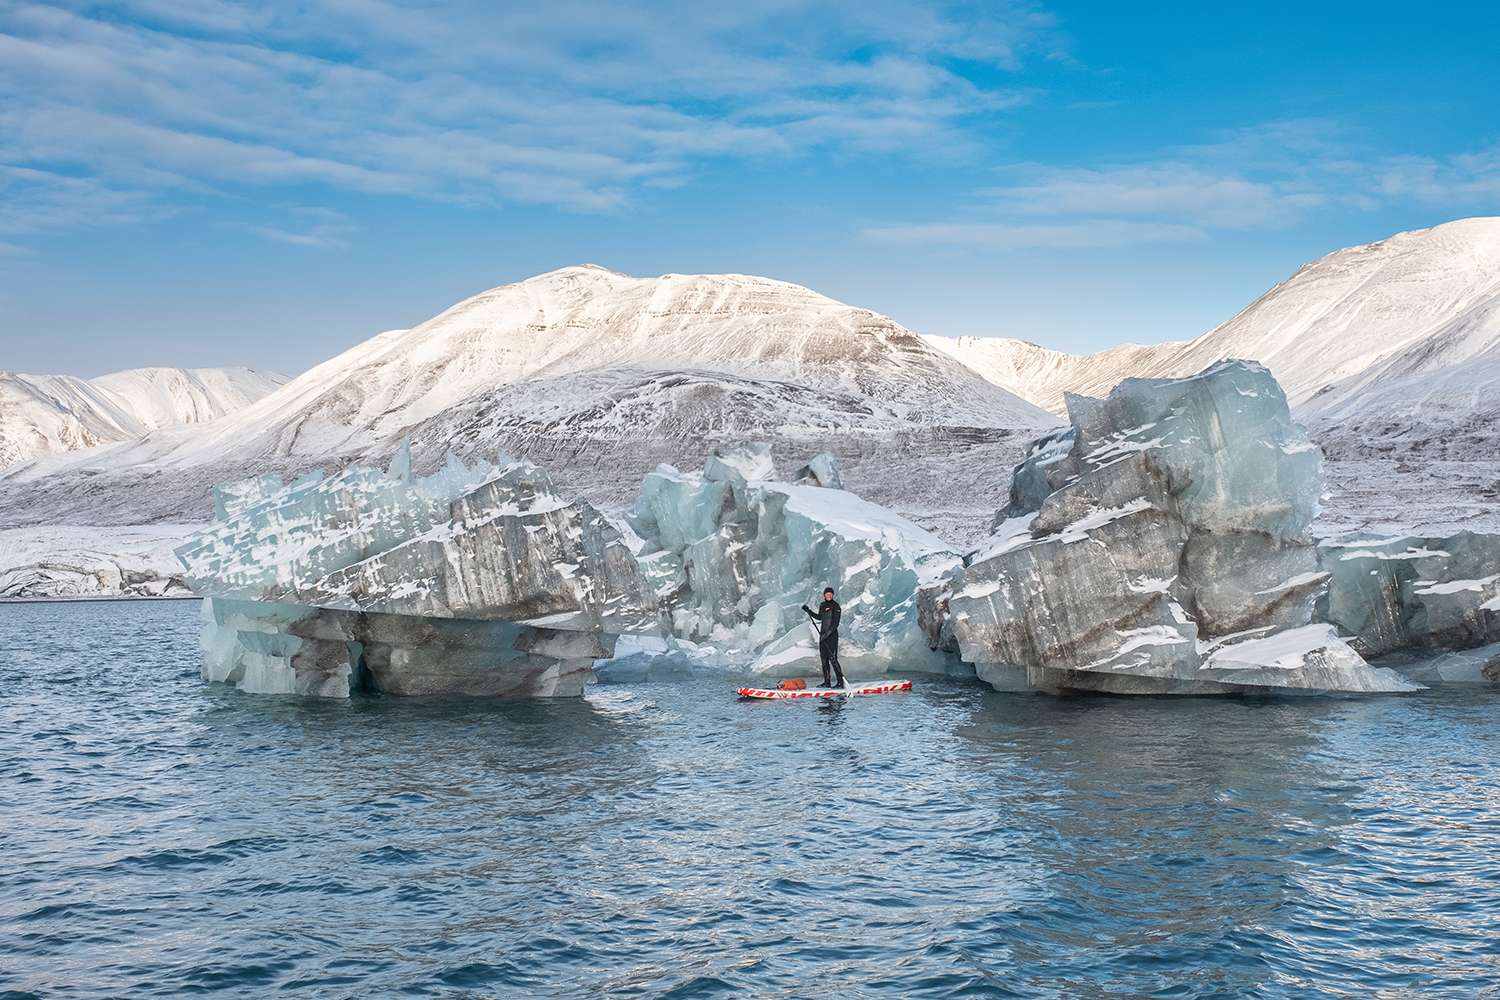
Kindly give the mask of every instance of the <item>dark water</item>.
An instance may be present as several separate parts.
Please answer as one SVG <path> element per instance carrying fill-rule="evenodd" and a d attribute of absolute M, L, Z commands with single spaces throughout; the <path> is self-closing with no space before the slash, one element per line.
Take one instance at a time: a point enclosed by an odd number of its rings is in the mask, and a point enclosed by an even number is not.
<path fill-rule="evenodd" d="M 1470 688 L 1360 700 L 1070 700 L 997 694 L 971 682 L 920 682 L 916 691 L 837 704 L 736 702 L 723 681 L 594 690 L 583 699 L 519 704 L 371 698 L 333 704 L 238 694 L 197 680 L 195 604 L 0 605 L 0 996 L 551 997 L 1483 997 L 1500 993 L 1500 820 L 1496 817 L 1497 695 Z"/>

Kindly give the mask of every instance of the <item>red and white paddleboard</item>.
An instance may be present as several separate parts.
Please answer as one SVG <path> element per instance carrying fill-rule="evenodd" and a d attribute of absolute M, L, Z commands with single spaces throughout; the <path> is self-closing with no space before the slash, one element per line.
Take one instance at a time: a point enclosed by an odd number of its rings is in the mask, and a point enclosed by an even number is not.
<path fill-rule="evenodd" d="M 856 685 L 846 689 L 840 688 L 770 689 L 743 687 L 736 690 L 737 695 L 747 698 L 772 699 L 801 698 L 815 698 L 845 695 L 858 695 L 910 690 L 913 682 L 909 680 L 893 680 L 887 682 Z"/>

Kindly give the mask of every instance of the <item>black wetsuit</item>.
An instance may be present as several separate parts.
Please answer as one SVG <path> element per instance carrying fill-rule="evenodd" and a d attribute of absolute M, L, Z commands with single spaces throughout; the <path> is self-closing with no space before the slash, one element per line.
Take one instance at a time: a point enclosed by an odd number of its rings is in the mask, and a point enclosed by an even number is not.
<path fill-rule="evenodd" d="M 819 646 L 824 686 L 830 686 L 835 678 L 838 687 L 843 687 L 845 683 L 838 657 L 838 628 L 841 617 L 841 606 L 835 601 L 830 599 L 822 602 L 817 612 L 812 611 L 804 605 L 803 608 L 814 621 L 818 622 L 820 635 Z M 830 666 L 834 677 L 830 678 Z"/>

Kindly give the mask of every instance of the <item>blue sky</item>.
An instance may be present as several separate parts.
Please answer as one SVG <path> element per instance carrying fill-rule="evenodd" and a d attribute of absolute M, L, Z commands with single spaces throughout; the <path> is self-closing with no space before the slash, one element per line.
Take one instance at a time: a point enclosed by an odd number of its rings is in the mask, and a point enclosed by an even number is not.
<path fill-rule="evenodd" d="M 1067 351 L 1193 337 L 1227 318 L 1303 263 L 1336 249 L 1463 217 L 1500 214 L 1500 5 L 1492 3 L 926 3 L 898 0 L 843 2 L 397 2 L 365 0 L 287 4 L 184 0 L 38 4 L 0 1 L 0 367 L 24 372 L 93 375 L 138 365 L 254 365 L 294 374 L 382 330 L 412 325 L 478 290 L 584 261 L 635 274 L 736 271 L 779 277 L 890 315 L 917 332 L 1014 336 Z"/>

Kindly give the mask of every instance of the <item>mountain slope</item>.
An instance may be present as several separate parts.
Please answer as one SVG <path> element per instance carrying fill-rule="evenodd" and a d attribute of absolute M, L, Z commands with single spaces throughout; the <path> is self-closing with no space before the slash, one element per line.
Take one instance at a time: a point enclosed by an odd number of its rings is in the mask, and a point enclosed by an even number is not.
<path fill-rule="evenodd" d="M 1226 357 L 1261 361 L 1276 375 L 1301 419 L 1386 381 L 1466 362 L 1500 343 L 1500 218 L 1475 218 L 1401 234 L 1376 243 L 1339 250 L 1305 266 L 1229 320 L 1195 340 L 1149 346 L 1125 345 L 1087 356 L 1068 355 L 1014 340 L 978 338 L 925 338 L 995 382 L 1053 412 L 1063 413 L 1062 396 L 1066 390 L 1095 396 L 1125 377 L 1173 377 L 1193 374 Z"/>
<path fill-rule="evenodd" d="M 209 421 L 241 409 L 274 391 L 289 380 L 275 373 L 240 367 L 201 369 L 157 368 L 134 369 L 90 379 L 61 376 L 34 376 L 0 371 L 0 467 L 48 454 L 134 439 L 168 426 Z"/>
<path fill-rule="evenodd" d="M 545 464 L 558 480 L 609 506 L 629 503 L 643 475 L 661 461 L 696 465 L 710 448 L 751 438 L 777 441 L 786 460 L 800 462 L 827 448 L 881 480 L 868 485 L 910 498 L 949 487 L 1011 458 L 1023 439 L 1058 420 L 986 380 L 886 317 L 836 302 L 798 285 L 743 275 L 631 277 L 591 266 L 567 268 L 478 294 L 413 329 L 383 334 L 293 380 L 257 403 L 213 424 L 160 431 L 124 445 L 26 463 L 2 475 L 74 510 L 109 485 L 142 497 L 151 520 L 202 517 L 210 482 L 278 467 L 291 472 L 387 459 L 403 435 L 411 433 L 418 465 L 438 463 L 449 448 L 465 458 L 506 449 Z M 1004 487 L 1004 469 L 980 499 L 963 501 L 991 506 Z M 25 523 L 26 514 L 6 504 L 0 523 Z"/>
<path fill-rule="evenodd" d="M 1072 355 L 1014 339 L 967 336 L 951 337 L 923 335 L 924 341 L 955 358 L 988 380 L 1055 414 L 1065 415 L 1064 393 L 1069 392 L 1102 398 L 1123 378 L 1149 373 L 1196 374 L 1178 370 L 1170 361 L 1187 342 L 1172 342 L 1156 345 L 1125 344 L 1090 355 Z"/>
<path fill-rule="evenodd" d="M 1012 340 L 926 338 L 995 382 L 1060 414 L 1065 390 L 1100 396 L 1123 377 L 1188 376 L 1225 357 L 1249 358 L 1267 364 L 1287 390 L 1295 415 L 1324 449 L 1331 497 L 1321 530 L 1354 528 L 1446 534 L 1460 530 L 1500 531 L 1500 218 L 1463 220 L 1336 252 L 1307 265 L 1233 318 L 1194 341 L 1142 347 L 1126 345 L 1088 356 L 1068 355 Z"/>

